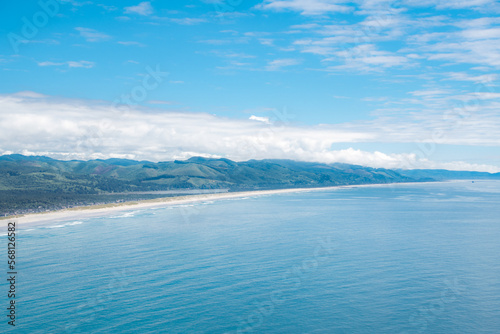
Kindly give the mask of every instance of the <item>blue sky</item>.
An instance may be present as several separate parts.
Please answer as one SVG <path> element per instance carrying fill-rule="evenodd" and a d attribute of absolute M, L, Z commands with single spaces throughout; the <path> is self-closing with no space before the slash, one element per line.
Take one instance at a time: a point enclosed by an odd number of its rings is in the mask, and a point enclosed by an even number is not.
<path fill-rule="evenodd" d="M 226 157 L 237 160 L 276 158 L 326 162 L 343 162 L 390 168 L 438 168 L 500 171 L 500 3 L 489 0 L 415 1 L 362 0 L 350 2 L 339 0 L 294 0 L 100 1 L 44 0 L 3 3 L 1 12 L 0 41 L 0 153 L 42 154 L 64 159 L 123 157 L 156 161 L 187 158 L 193 155 Z"/>

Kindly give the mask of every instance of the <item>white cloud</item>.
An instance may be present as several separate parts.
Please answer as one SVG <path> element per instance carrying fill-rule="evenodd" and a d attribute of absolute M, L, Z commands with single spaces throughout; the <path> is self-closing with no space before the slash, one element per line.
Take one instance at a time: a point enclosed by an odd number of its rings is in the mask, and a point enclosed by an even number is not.
<path fill-rule="evenodd" d="M 225 1 L 223 0 L 200 0 L 203 2 L 209 4 L 221 4 Z"/>
<path fill-rule="evenodd" d="M 194 25 L 204 23 L 208 21 L 206 19 L 198 18 L 171 18 L 170 21 L 171 21 L 178 24 L 185 25 Z"/>
<path fill-rule="evenodd" d="M 106 10 L 106 11 L 110 11 L 110 12 L 118 10 L 118 8 L 114 6 L 107 5 L 101 4 L 97 4 L 97 6 L 98 6 Z"/>
<path fill-rule="evenodd" d="M 124 9 L 124 13 L 127 14 L 136 14 L 146 16 L 151 15 L 153 12 L 153 7 L 152 7 L 150 2 L 142 2 L 135 6 L 125 7 Z"/>
<path fill-rule="evenodd" d="M 268 62 L 268 65 L 266 66 L 266 70 L 270 71 L 274 71 L 281 70 L 283 67 L 287 67 L 297 65 L 301 63 L 301 61 L 297 59 L 293 59 L 288 58 L 284 59 L 278 59 Z"/>
<path fill-rule="evenodd" d="M 85 61 L 81 60 L 83 61 L 75 61 L 57 62 L 53 62 L 47 61 L 38 63 L 39 66 L 66 66 L 70 68 L 91 68 L 95 66 L 95 62 Z"/>
<path fill-rule="evenodd" d="M 476 83 L 481 83 L 486 84 L 491 83 L 497 81 L 499 77 L 498 74 L 492 74 L 478 75 L 474 76 L 469 74 L 465 72 L 451 72 L 446 74 L 448 78 L 444 80 L 463 81 L 468 81 Z"/>
<path fill-rule="evenodd" d="M 251 120 L 253 120 L 261 122 L 268 124 L 271 124 L 270 121 L 269 117 L 261 117 L 253 115 L 248 118 Z"/>
<path fill-rule="evenodd" d="M 112 37 L 108 35 L 97 31 L 93 29 L 81 27 L 76 27 L 75 30 L 79 31 L 80 34 L 86 41 L 91 42 L 97 42 L 109 40 Z"/>
<path fill-rule="evenodd" d="M 472 19 L 463 19 L 450 23 L 458 27 L 463 29 L 468 28 L 481 28 L 500 23 L 500 17 L 480 17 L 482 18 Z"/>
<path fill-rule="evenodd" d="M 453 99 L 464 101 L 474 101 L 478 102 L 481 100 L 500 100 L 500 93 L 494 92 L 471 92 L 473 93 L 469 93 L 460 95 L 452 96 Z"/>
<path fill-rule="evenodd" d="M 262 10 L 284 11 L 283 10 L 297 11 L 304 15 L 320 15 L 328 13 L 333 13 L 340 12 L 344 13 L 352 10 L 352 8 L 340 3 L 347 3 L 347 1 L 330 0 L 267 0 L 255 7 Z"/>
<path fill-rule="evenodd" d="M 321 60 L 341 62 L 336 67 L 324 62 L 321 64 L 331 70 L 386 71 L 395 67 L 422 66 L 434 67 L 434 63 L 449 64 L 465 63 L 485 66 L 500 67 L 500 19 L 496 17 L 486 17 L 471 19 L 464 19 L 460 16 L 448 13 L 448 9 L 468 9 L 485 11 L 492 9 L 495 2 L 487 0 L 461 0 L 449 1 L 427 0 L 397 2 L 390 0 L 362 0 L 354 2 L 340 1 L 320 1 L 268 0 L 260 4 L 257 8 L 269 10 L 291 10 L 307 14 L 329 14 L 328 5 L 352 6 L 356 8 L 355 13 L 361 20 L 335 20 L 333 24 L 319 20 L 315 17 L 300 24 L 290 26 L 288 33 L 301 34 L 302 38 L 293 42 L 287 50 L 313 54 L 326 58 Z M 417 16 L 410 11 L 408 7 L 436 7 L 438 12 L 431 8 Z M 396 41 L 402 47 L 398 50 L 386 49 L 389 45 L 384 42 Z M 369 44 L 373 48 L 367 50 Z"/>
<path fill-rule="evenodd" d="M 259 38 L 258 40 L 262 45 L 273 46 L 274 40 L 269 38 Z"/>
<path fill-rule="evenodd" d="M 420 157 L 416 153 L 388 154 L 377 151 L 371 152 L 350 148 L 347 149 L 331 151 L 317 152 L 307 152 L 296 160 L 309 161 L 315 161 L 327 163 L 332 163 L 336 162 L 381 168 L 396 169 L 440 169 L 457 170 L 480 171 L 495 173 L 500 172 L 500 167 L 482 164 L 473 164 L 460 161 L 448 162 L 440 162 L 432 161 L 424 157 Z"/>
<path fill-rule="evenodd" d="M 46 95 L 31 91 L 22 91 L 12 94 L 12 95 L 16 97 L 27 98 L 39 98 L 37 99 L 44 98 L 48 98 L 48 96 Z"/>
<path fill-rule="evenodd" d="M 411 6 L 424 7 L 430 6 L 434 6 L 439 9 L 454 9 L 477 8 L 488 8 L 488 6 L 496 4 L 494 0 L 449 0 L 445 1 L 437 0 L 405 0 L 404 3 Z"/>
<path fill-rule="evenodd" d="M 432 97 L 446 95 L 450 94 L 450 91 L 439 89 L 435 89 L 431 90 L 423 90 L 413 91 L 409 93 L 411 94 L 418 97 Z"/>
<path fill-rule="evenodd" d="M 68 61 L 67 64 L 71 69 L 71 67 L 80 68 L 90 68 L 94 67 L 95 63 L 88 61 Z"/>
<path fill-rule="evenodd" d="M 149 100 L 147 101 L 146 102 L 146 103 L 154 105 L 170 105 L 175 103 L 171 101 L 159 100 Z"/>
<path fill-rule="evenodd" d="M 279 157 L 299 157 L 302 152 L 328 150 L 333 143 L 338 142 L 366 140 L 369 136 L 365 134 L 337 129 L 325 128 L 302 128 L 277 124 L 268 124 L 251 120 L 235 120 L 199 113 L 144 111 L 132 109 L 123 112 L 113 107 L 97 103 L 68 100 L 61 101 L 50 98 L 29 98 L 18 95 L 2 95 L 0 99 L 0 149 L 19 152 L 25 149 L 34 152 L 56 152 L 69 154 L 76 152 L 84 156 L 90 157 L 95 153 L 106 155 L 113 154 L 132 154 L 141 159 L 165 160 L 183 152 L 197 152 L 227 156 L 236 159 L 244 160 L 252 158 Z"/>
<path fill-rule="evenodd" d="M 500 67 L 500 45 L 495 43 L 500 41 L 487 40 L 485 41 L 467 42 L 443 43 L 437 43 L 426 48 L 428 50 L 433 52 L 428 55 L 428 59 L 448 62 L 453 63 L 463 63 L 485 65 L 495 67 Z"/>
<path fill-rule="evenodd" d="M 500 38 L 500 28 L 488 28 L 486 29 L 471 29 L 463 30 L 462 33 L 465 38 L 469 40 L 477 40 L 492 39 L 496 39 Z"/>
<path fill-rule="evenodd" d="M 500 67 L 500 33 L 499 20 L 491 18 L 483 18 L 481 19 L 460 20 L 449 24 L 454 29 L 447 32 L 426 32 L 415 34 L 408 38 L 408 47 L 405 51 L 411 51 L 423 55 L 429 60 L 436 60 L 441 62 L 454 64 L 458 63 L 475 64 L 483 66 Z"/>
<path fill-rule="evenodd" d="M 296 30 L 294 29 L 303 29 L 305 30 L 317 28 L 322 27 L 319 24 L 315 23 L 308 23 L 306 24 L 293 25 L 289 28 Z"/>
<path fill-rule="evenodd" d="M 329 56 L 334 54 L 338 50 L 336 49 L 331 47 L 325 46 L 316 45 L 312 45 L 310 46 L 306 46 L 302 47 L 301 52 L 304 53 L 309 53 L 324 56 Z"/>
<path fill-rule="evenodd" d="M 410 65 L 409 59 L 404 56 L 399 55 L 386 51 L 377 50 L 375 45 L 371 44 L 367 44 L 363 45 L 359 45 L 352 48 L 339 51 L 335 53 L 337 57 L 324 59 L 327 61 L 336 61 L 340 60 L 346 63 L 343 65 L 333 66 L 329 68 L 334 70 L 343 69 L 341 70 L 352 69 L 359 71 L 379 71 L 384 68 L 396 67 Z"/>
<path fill-rule="evenodd" d="M 489 143 L 498 146 L 500 121 L 496 114 L 486 111 L 478 117 L 472 116 L 465 120 L 465 128 L 456 129 L 453 119 L 442 119 L 441 123 L 430 117 L 425 117 L 425 125 L 414 122 L 419 116 L 407 116 L 413 120 L 377 120 L 369 122 L 314 126 L 296 126 L 285 122 L 292 116 L 284 113 L 279 117 L 282 122 L 274 122 L 264 117 L 253 116 L 251 120 L 241 120 L 222 118 L 202 113 L 169 112 L 154 110 L 128 109 L 122 110 L 94 101 L 59 100 L 32 92 L 23 92 L 9 95 L 0 95 L 0 152 L 29 152 L 67 159 L 85 159 L 117 156 L 158 161 L 172 160 L 197 155 L 226 157 L 235 160 L 261 159 L 270 158 L 325 162 L 343 162 L 375 167 L 396 168 L 438 168 L 500 171 L 498 167 L 457 162 L 436 162 L 431 160 L 433 154 L 420 154 L 431 150 L 394 154 L 364 151 L 352 148 L 332 151 L 332 145 L 338 143 L 379 142 L 413 142 L 428 146 L 444 143 L 480 144 Z M 439 138 L 431 138 L 432 128 L 445 129 L 444 134 Z M 466 131 L 469 126 L 477 131 Z"/>
<path fill-rule="evenodd" d="M 133 41 L 118 41 L 117 43 L 122 45 L 129 46 L 133 46 L 144 47 L 145 45 L 139 42 Z"/>
<path fill-rule="evenodd" d="M 419 21 L 426 21 L 425 25 L 432 26 L 436 24 L 433 20 L 423 18 L 413 23 L 412 17 L 402 15 L 400 10 L 396 10 L 389 6 L 375 12 L 369 11 L 365 19 L 356 23 L 348 23 L 340 22 L 333 24 L 307 24 L 290 27 L 294 29 L 303 28 L 311 29 L 306 37 L 293 42 L 293 46 L 303 53 L 310 53 L 325 57 L 323 61 L 333 61 L 341 63 L 328 69 L 343 70 L 349 70 L 354 69 L 363 71 L 382 70 L 396 66 L 409 65 L 410 59 L 415 59 L 415 53 L 406 58 L 403 54 L 397 54 L 392 51 L 381 50 L 379 42 L 383 42 L 396 40 L 400 41 L 404 39 L 405 32 L 411 28 L 423 23 Z M 378 8 L 373 0 L 370 5 L 359 4 L 365 8 Z"/>

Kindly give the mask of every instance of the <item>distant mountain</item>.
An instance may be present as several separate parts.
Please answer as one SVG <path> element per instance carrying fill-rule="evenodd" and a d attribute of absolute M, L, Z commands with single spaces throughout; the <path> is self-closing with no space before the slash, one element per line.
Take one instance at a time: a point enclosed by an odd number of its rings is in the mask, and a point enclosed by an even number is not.
<path fill-rule="evenodd" d="M 225 189 L 231 191 L 336 186 L 343 185 L 428 181 L 470 178 L 487 178 L 500 179 L 500 174 L 469 172 L 457 172 L 441 170 L 393 170 L 336 163 L 328 164 L 287 160 L 251 160 L 243 162 L 237 162 L 226 159 L 214 159 L 199 157 L 193 157 L 184 161 L 153 162 L 116 159 L 81 161 L 63 161 L 41 156 L 25 156 L 16 154 L 0 156 L 0 215 L 24 212 L 40 211 L 71 206 L 156 197 L 163 195 L 151 193 L 155 191 Z"/>
<path fill-rule="evenodd" d="M 10 155 L 0 155 L 0 162 L 3 161 L 45 161 L 43 162 L 50 161 L 57 161 L 53 159 L 48 157 L 40 156 L 26 156 L 19 154 L 12 154 Z"/>
<path fill-rule="evenodd" d="M 402 175 L 412 178 L 419 179 L 423 181 L 428 180 L 442 181 L 447 180 L 489 179 L 500 179 L 500 173 L 494 173 L 467 171 L 452 171 L 439 169 L 431 170 L 421 169 L 409 170 L 405 170 L 397 169 L 395 171 Z"/>

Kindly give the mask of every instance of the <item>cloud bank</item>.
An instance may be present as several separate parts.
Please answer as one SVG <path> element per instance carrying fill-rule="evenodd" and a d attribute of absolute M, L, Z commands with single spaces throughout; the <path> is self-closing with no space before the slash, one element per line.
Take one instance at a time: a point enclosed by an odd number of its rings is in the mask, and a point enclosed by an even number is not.
<path fill-rule="evenodd" d="M 455 170 L 472 170 L 498 172 L 500 168 L 494 166 L 454 162 L 439 163 L 431 160 L 430 147 L 436 143 L 428 140 L 427 148 L 400 154 L 391 154 L 380 152 L 370 152 L 354 149 L 332 150 L 332 144 L 344 143 L 376 142 L 385 137 L 387 141 L 400 140 L 406 136 L 415 141 L 419 134 L 410 132 L 403 124 L 390 129 L 377 127 L 377 121 L 369 123 L 330 125 L 300 126 L 289 123 L 290 115 L 277 110 L 267 123 L 255 118 L 243 120 L 224 118 L 204 113 L 169 112 L 120 106 L 114 107 L 99 101 L 63 100 L 31 92 L 22 92 L 8 95 L 0 95 L 0 154 L 18 153 L 44 155 L 60 159 L 88 159 L 117 157 L 158 161 L 188 158 L 192 156 L 223 157 L 239 161 L 243 160 L 273 158 L 330 163 L 339 162 L 386 168 L 445 168 Z M 441 136 L 433 141 L 449 140 Z"/>

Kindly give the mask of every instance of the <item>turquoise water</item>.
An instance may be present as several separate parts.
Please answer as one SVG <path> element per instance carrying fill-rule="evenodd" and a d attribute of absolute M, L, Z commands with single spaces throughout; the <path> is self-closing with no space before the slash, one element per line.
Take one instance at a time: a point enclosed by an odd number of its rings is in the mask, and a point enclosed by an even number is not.
<path fill-rule="evenodd" d="M 16 332 L 23 333 L 500 333 L 500 182 L 485 181 L 406 184 L 260 196 L 119 213 L 106 217 L 56 223 L 32 229 L 20 227 L 17 244 L 18 264 Z M 6 283 L 2 287 L 2 305 L 7 306 Z M 4 315 L 0 332 L 10 332 Z M 6 250 L 6 236 L 2 236 L 2 247 Z"/>

